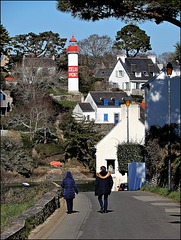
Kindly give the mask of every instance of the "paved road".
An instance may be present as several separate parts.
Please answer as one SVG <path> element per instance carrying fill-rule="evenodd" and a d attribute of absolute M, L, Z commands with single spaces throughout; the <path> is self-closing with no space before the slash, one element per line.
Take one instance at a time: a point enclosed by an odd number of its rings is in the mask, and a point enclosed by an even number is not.
<path fill-rule="evenodd" d="M 35 232 L 33 237 L 28 239 L 180 239 L 180 208 L 179 204 L 169 199 L 145 192 L 134 191 L 128 192 L 113 192 L 109 198 L 108 213 L 102 215 L 99 211 L 99 207 L 97 197 L 95 197 L 93 192 L 79 193 L 74 201 L 74 213 L 69 215 L 66 214 L 66 205 L 57 211 L 51 219 L 39 230 Z"/>

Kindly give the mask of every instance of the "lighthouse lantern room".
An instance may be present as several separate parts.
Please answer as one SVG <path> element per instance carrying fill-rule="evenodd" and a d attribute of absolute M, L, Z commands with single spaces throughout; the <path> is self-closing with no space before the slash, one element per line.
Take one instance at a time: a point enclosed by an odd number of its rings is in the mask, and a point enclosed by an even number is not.
<path fill-rule="evenodd" d="M 72 37 L 69 41 L 69 45 L 67 49 L 66 50 L 68 54 L 68 92 L 74 94 L 79 93 L 79 87 L 78 70 L 78 54 L 80 50 L 77 46 L 77 42 L 73 35 Z"/>

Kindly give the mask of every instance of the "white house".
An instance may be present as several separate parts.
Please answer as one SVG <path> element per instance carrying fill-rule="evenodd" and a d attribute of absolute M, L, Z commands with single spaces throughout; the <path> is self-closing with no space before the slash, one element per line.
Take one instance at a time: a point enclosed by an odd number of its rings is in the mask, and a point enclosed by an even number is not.
<path fill-rule="evenodd" d="M 96 73 L 96 77 L 104 78 L 108 78 L 110 88 L 118 88 L 128 93 L 128 95 L 132 94 L 139 95 L 137 94 L 142 94 L 141 92 L 141 88 L 143 84 L 144 84 L 151 78 L 159 72 L 162 67 L 161 65 L 157 64 L 155 55 L 151 55 L 146 58 L 135 58 L 137 57 L 131 58 L 127 58 L 126 55 L 122 54 L 117 56 L 117 61 L 115 67 L 112 69 L 101 69 Z"/>
<path fill-rule="evenodd" d="M 155 125 L 162 127 L 166 124 L 168 124 L 168 77 L 165 70 L 164 70 L 159 74 L 157 75 L 151 79 L 141 88 L 145 90 L 145 131 L 149 130 L 150 126 Z M 170 109 L 171 117 L 171 123 L 177 123 L 180 127 L 180 121 L 181 117 L 180 113 L 181 105 L 181 85 L 180 70 L 173 70 L 172 74 L 170 78 L 170 95 L 171 105 Z"/>
<path fill-rule="evenodd" d="M 93 92 L 89 92 L 84 102 L 77 103 L 76 107 L 74 108 L 72 116 L 76 118 L 74 119 L 80 120 L 85 119 L 89 121 L 94 119 L 95 123 L 101 124 L 118 123 L 121 119 L 121 113 L 122 105 L 125 104 L 124 98 L 125 100 L 128 96 L 125 92 L 119 91 L 121 92 L 102 91 L 91 91 Z M 131 101 L 132 101 L 132 97 L 129 97 Z"/>
<path fill-rule="evenodd" d="M 118 124 L 115 125 L 110 132 L 99 141 L 96 146 L 96 172 L 100 172 L 100 167 L 104 165 L 109 169 L 109 165 L 112 165 L 114 170 L 112 174 L 113 179 L 114 183 L 112 190 L 117 192 L 119 184 L 127 181 L 127 174 L 123 175 L 119 172 L 117 156 L 117 145 L 128 141 L 141 144 L 144 144 L 145 133 L 144 118 L 144 114 L 140 114 L 143 110 L 139 104 L 131 104 L 128 108 L 125 104 L 121 106 L 121 119 Z"/>

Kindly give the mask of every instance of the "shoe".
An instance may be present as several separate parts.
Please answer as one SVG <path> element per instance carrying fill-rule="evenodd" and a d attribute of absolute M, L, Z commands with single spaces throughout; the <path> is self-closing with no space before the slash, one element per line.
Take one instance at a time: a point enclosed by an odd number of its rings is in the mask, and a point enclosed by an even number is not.
<path fill-rule="evenodd" d="M 108 213 L 108 211 L 106 210 L 104 210 L 104 213 Z"/>
<path fill-rule="evenodd" d="M 105 212 L 104 211 L 104 207 L 102 206 L 100 210 L 101 213 Z"/>

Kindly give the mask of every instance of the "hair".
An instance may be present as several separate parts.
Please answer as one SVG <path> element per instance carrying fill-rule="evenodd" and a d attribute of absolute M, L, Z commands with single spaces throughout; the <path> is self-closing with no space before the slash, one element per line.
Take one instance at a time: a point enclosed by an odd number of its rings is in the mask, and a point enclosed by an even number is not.
<path fill-rule="evenodd" d="M 104 171 L 106 171 L 106 167 L 105 166 L 101 166 L 101 170 Z"/>

